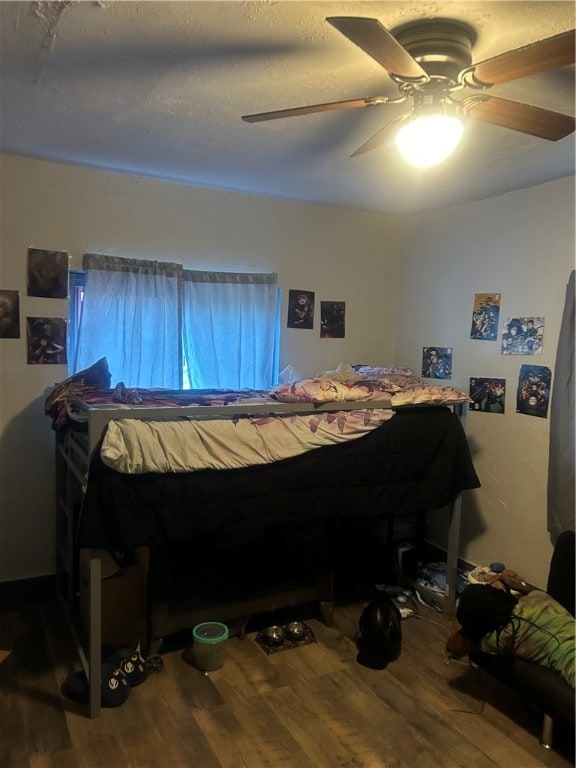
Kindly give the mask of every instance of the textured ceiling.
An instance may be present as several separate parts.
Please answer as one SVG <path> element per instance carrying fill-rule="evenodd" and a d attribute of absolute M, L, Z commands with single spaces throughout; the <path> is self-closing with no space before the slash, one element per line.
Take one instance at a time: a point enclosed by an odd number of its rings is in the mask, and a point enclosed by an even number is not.
<path fill-rule="evenodd" d="M 132 2 L 76 2 L 0 2 L 1 148 L 3 152 L 265 195 L 398 214 L 438 209 L 573 175 L 574 171 L 574 134 L 554 143 L 493 125 L 470 121 L 458 151 L 443 166 L 418 172 L 405 165 L 390 144 L 354 158 L 349 156 L 384 124 L 407 112 L 406 104 L 324 113 L 254 124 L 243 123 L 241 115 L 325 102 L 373 96 L 397 97 L 397 87 L 383 68 L 324 20 L 329 16 L 377 17 L 388 30 L 418 18 L 450 18 L 471 24 L 478 36 L 472 51 L 474 63 L 575 27 L 574 2 L 395 2 L 240 1 L 236 2 Z M 574 115 L 574 65 L 493 87 L 491 94 Z"/>

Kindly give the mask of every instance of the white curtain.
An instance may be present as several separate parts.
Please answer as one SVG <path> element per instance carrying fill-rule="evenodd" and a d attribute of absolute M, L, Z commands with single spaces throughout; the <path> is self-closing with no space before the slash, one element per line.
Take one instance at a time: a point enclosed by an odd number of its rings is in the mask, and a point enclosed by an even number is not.
<path fill-rule="evenodd" d="M 112 377 L 112 386 L 122 381 L 127 387 L 164 387 L 174 389 L 182 388 L 182 373 L 180 335 L 180 293 L 182 269 L 181 265 L 164 262 L 146 261 L 91 254 L 85 254 L 83 261 L 86 277 L 83 305 L 78 336 L 75 370 L 82 370 L 103 356 L 107 358 Z"/>
<path fill-rule="evenodd" d="M 278 378 L 280 310 L 279 291 L 274 274 L 226 273 L 184 271 L 183 320 L 183 337 L 184 359 L 190 387 L 195 389 L 214 388 L 247 388 L 262 389 L 276 384 Z"/>

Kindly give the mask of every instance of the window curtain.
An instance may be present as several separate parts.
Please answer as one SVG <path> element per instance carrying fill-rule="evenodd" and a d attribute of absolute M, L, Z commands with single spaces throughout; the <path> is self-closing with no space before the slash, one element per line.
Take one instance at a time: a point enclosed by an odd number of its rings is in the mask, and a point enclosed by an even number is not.
<path fill-rule="evenodd" d="M 550 412 L 550 436 L 549 451 L 547 528 L 554 543 L 560 533 L 567 530 L 574 530 L 575 522 L 575 303 L 575 271 L 572 271 L 567 286 L 562 320 L 557 349 Z"/>
<path fill-rule="evenodd" d="M 247 388 L 262 389 L 276 384 L 278 379 L 280 310 L 279 291 L 274 274 L 226 273 L 195 271 L 183 271 L 183 356 L 190 387 L 195 389 L 212 388 Z"/>
<path fill-rule="evenodd" d="M 162 387 L 177 389 L 182 387 L 182 369 L 180 337 L 180 306 L 182 265 L 92 254 L 85 254 L 83 260 L 86 277 L 84 298 L 78 336 L 75 370 L 87 368 L 102 356 L 107 358 L 112 377 L 112 385 L 122 382 L 129 387 Z"/>

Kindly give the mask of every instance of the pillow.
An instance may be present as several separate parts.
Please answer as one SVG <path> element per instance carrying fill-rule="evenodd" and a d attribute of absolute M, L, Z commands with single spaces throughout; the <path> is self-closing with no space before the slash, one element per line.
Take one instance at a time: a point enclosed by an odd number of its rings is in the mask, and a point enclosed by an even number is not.
<path fill-rule="evenodd" d="M 44 412 L 53 419 L 53 428 L 57 431 L 63 429 L 66 423 L 66 408 L 68 400 L 71 396 L 81 394 L 87 390 L 104 389 L 110 388 L 111 376 L 105 356 L 88 368 L 74 374 L 57 385 L 47 398 L 45 402 Z"/>
<path fill-rule="evenodd" d="M 391 395 L 391 400 L 392 406 L 427 404 L 440 405 L 449 405 L 455 403 L 461 403 L 470 402 L 470 397 L 465 393 L 451 386 L 439 385 L 429 385 L 422 381 L 422 384 L 416 383 L 411 384 L 395 394 Z"/>
<path fill-rule="evenodd" d="M 378 379 L 360 379 L 355 382 L 356 386 L 364 388 L 371 392 L 373 397 L 381 393 L 385 393 L 392 394 L 401 391 L 402 387 L 392 381 L 391 378 L 385 378 L 383 377 Z"/>
<path fill-rule="evenodd" d="M 326 371 L 318 374 L 317 378 L 330 379 L 350 384 L 356 382 L 359 378 L 358 374 L 352 366 L 346 363 L 339 363 L 336 369 L 331 371 Z"/>
<path fill-rule="evenodd" d="M 281 402 L 288 403 L 308 402 L 312 403 L 329 402 L 338 402 L 354 400 L 365 400 L 371 398 L 371 393 L 365 388 L 326 378 L 319 379 L 304 379 L 288 384 L 282 385 L 272 390 L 270 395 Z"/>
<path fill-rule="evenodd" d="M 391 374 L 399 374 L 409 376 L 413 375 L 414 373 L 413 369 L 402 367 L 381 367 L 366 365 L 354 365 L 352 367 L 359 376 L 371 379 L 376 379 L 389 376 Z"/>

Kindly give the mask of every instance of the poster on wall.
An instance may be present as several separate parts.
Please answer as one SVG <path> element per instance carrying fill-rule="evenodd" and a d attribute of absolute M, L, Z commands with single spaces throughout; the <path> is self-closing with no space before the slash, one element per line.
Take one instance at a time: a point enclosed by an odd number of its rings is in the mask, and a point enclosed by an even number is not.
<path fill-rule="evenodd" d="M 64 318 L 27 317 L 27 336 L 28 364 L 67 364 L 67 350 L 66 346 L 67 332 L 67 322 Z"/>
<path fill-rule="evenodd" d="M 345 338 L 345 302 L 339 301 L 321 301 L 321 311 L 320 334 L 320 338 Z"/>
<path fill-rule="evenodd" d="M 20 338 L 19 301 L 19 292 L 15 290 L 0 290 L 0 338 Z"/>
<path fill-rule="evenodd" d="M 472 401 L 469 410 L 490 413 L 505 413 L 506 379 L 475 377 L 470 379 L 469 395 Z"/>
<path fill-rule="evenodd" d="M 69 256 L 68 252 L 46 250 L 30 247 L 28 251 L 28 266 L 27 295 L 36 297 L 53 298 L 68 298 L 68 274 Z"/>
<path fill-rule="evenodd" d="M 476 293 L 474 299 L 471 332 L 470 339 L 485 340 L 493 341 L 497 340 L 501 296 L 497 293 Z"/>
<path fill-rule="evenodd" d="M 517 412 L 529 415 L 543 418 L 547 418 L 548 406 L 550 397 L 551 383 L 551 369 L 545 366 L 529 365 L 521 365 L 519 375 L 517 397 Z"/>
<path fill-rule="evenodd" d="M 451 379 L 453 351 L 451 347 L 442 347 L 434 346 L 432 347 L 423 347 L 422 354 L 422 374 L 423 378 Z"/>
<path fill-rule="evenodd" d="M 517 317 L 515 318 L 507 318 L 504 323 L 501 344 L 501 354 L 514 355 L 537 355 L 542 354 L 542 348 L 544 328 L 544 317 Z"/>
<path fill-rule="evenodd" d="M 288 314 L 287 327 L 292 328 L 313 329 L 313 324 L 315 297 L 315 293 L 311 291 L 307 291 L 290 289 L 288 301 Z"/>

